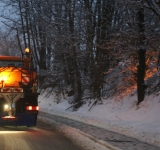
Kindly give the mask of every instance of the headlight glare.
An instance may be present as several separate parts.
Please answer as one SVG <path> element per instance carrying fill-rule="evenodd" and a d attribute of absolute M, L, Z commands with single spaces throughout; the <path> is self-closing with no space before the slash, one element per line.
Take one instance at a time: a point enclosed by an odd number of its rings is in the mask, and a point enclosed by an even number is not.
<path fill-rule="evenodd" d="M 8 103 L 7 105 L 6 103 L 4 106 L 5 109 L 8 109 L 9 107 Z"/>

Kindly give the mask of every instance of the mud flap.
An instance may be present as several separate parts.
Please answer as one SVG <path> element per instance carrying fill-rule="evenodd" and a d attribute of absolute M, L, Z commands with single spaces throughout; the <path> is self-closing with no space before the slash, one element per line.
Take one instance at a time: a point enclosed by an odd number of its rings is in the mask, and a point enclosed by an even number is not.
<path fill-rule="evenodd" d="M 13 118 L 9 118 L 8 116 L 8 118 L 3 115 L 0 114 L 0 126 L 36 126 L 36 120 L 37 118 L 35 114 L 27 114 L 17 113 L 14 119 Z"/>

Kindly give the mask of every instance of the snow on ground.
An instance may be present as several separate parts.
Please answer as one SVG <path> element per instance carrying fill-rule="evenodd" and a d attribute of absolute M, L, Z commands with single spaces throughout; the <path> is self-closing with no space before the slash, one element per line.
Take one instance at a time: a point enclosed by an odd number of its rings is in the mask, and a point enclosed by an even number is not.
<path fill-rule="evenodd" d="M 121 133 L 128 136 L 137 138 L 143 141 L 154 144 L 155 145 L 160 146 L 160 95 L 159 93 L 148 96 L 146 96 L 144 101 L 139 105 L 139 107 L 136 106 L 137 99 L 137 95 L 135 94 L 131 94 L 127 96 L 122 99 L 117 100 L 109 99 L 103 99 L 103 104 L 98 104 L 95 106 L 89 111 L 89 109 L 91 105 L 89 101 L 85 104 L 77 111 L 72 112 L 67 109 L 71 106 L 66 99 L 64 99 L 58 104 L 54 101 L 58 99 L 57 98 L 53 93 L 49 96 L 46 97 L 47 89 L 46 91 L 42 91 L 40 96 L 39 97 L 39 102 L 40 110 L 41 110 L 48 113 L 63 116 L 72 119 L 76 120 L 107 129 L 113 131 Z M 94 100 L 92 100 L 93 104 Z"/>

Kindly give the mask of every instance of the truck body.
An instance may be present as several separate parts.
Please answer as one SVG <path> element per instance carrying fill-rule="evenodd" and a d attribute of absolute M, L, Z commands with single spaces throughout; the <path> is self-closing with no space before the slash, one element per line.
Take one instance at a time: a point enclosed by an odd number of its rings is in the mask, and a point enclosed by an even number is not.
<path fill-rule="evenodd" d="M 37 73 L 35 69 L 33 68 L 31 60 L 29 57 L 23 58 L 24 57 L 10 56 L 0 56 L 0 125 L 5 125 L 26 126 L 35 126 L 36 124 L 39 107 L 38 106 L 38 97 L 39 93 L 37 93 Z"/>

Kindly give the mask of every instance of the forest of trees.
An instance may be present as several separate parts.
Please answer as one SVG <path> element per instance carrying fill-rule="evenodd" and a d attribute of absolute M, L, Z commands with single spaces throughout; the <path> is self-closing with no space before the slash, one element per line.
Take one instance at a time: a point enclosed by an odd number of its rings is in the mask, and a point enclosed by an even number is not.
<path fill-rule="evenodd" d="M 144 100 L 146 89 L 150 89 L 150 93 L 158 88 L 159 82 L 154 87 L 152 79 L 150 82 L 150 77 L 153 77 L 158 71 L 160 63 L 159 59 L 160 57 L 159 53 L 160 47 L 159 37 L 160 33 L 160 0 L 44 0 L 0 0 L 4 4 L 1 10 L 1 17 L 5 19 L 3 22 L 5 29 L 1 29 L 0 44 L 0 51 L 2 55 L 18 55 L 22 53 L 27 46 L 31 51 L 34 63 L 38 70 L 39 86 L 43 89 L 50 87 L 60 94 L 68 93 L 68 96 L 74 96 L 72 103 L 76 103 L 78 107 L 82 105 L 86 93 L 91 98 L 96 99 L 95 103 L 101 101 L 101 97 L 110 97 L 116 94 L 118 95 L 129 92 L 137 87 L 137 104 Z"/>

